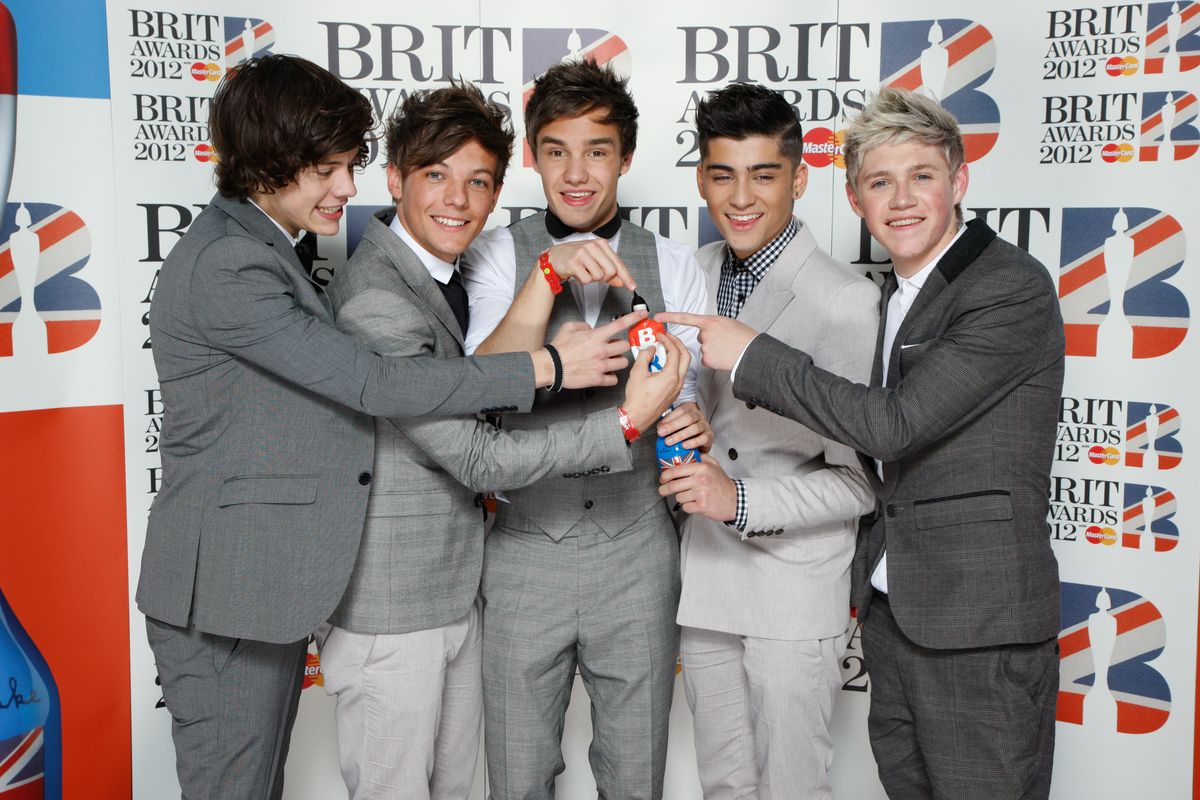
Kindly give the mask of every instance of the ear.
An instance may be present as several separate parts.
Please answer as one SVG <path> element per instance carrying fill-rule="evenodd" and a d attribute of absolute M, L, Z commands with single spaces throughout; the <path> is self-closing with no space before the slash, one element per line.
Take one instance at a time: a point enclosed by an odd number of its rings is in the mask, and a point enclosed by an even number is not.
<path fill-rule="evenodd" d="M 499 197 L 503 187 L 503 184 L 499 184 L 496 188 L 488 211 L 489 216 L 495 209 L 498 203 Z"/>
<path fill-rule="evenodd" d="M 399 169 L 389 162 L 386 167 L 387 184 L 389 192 L 393 199 L 398 202 L 402 199 L 403 189 L 403 178 Z"/>
<path fill-rule="evenodd" d="M 846 181 L 845 188 L 847 197 L 849 204 L 856 215 L 865 219 L 865 212 L 862 207 L 855 191 L 849 181 Z"/>
<path fill-rule="evenodd" d="M 699 164 L 696 168 L 696 180 L 698 192 L 701 198 L 707 201 L 705 185 L 703 179 L 703 165 Z"/>
<path fill-rule="evenodd" d="M 633 156 L 633 153 L 627 153 L 622 156 L 621 162 L 620 175 L 624 175 L 630 168 Z"/>
<path fill-rule="evenodd" d="M 532 167 L 536 174 L 541 174 L 541 172 L 538 160 L 538 151 L 535 142 L 526 139 L 525 141 L 530 149 L 532 163 Z"/>
<path fill-rule="evenodd" d="M 795 168 L 793 176 L 793 199 L 799 199 L 804 193 L 806 189 L 808 176 L 807 164 L 802 161 Z"/>
<path fill-rule="evenodd" d="M 954 205 L 958 205 L 962 200 L 967 190 L 969 182 L 969 173 L 967 164 L 964 162 L 960 166 L 953 179 L 954 199 Z"/>

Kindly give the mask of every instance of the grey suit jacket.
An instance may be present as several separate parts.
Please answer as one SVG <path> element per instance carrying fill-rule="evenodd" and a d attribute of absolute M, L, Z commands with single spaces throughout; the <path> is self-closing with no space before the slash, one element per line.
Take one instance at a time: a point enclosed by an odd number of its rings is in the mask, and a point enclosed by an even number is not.
<path fill-rule="evenodd" d="M 158 620 L 211 633 L 274 642 L 291 642 L 305 636 L 329 616 L 343 595 L 356 558 L 369 489 L 374 442 L 372 415 L 460 414 L 491 406 L 529 408 L 533 397 L 532 363 L 526 353 L 490 359 L 390 359 L 368 351 L 334 328 L 326 297 L 310 283 L 287 237 L 253 204 L 217 195 L 195 221 L 162 266 L 151 308 L 152 348 L 164 405 L 161 451 L 164 481 L 151 509 L 137 595 L 139 609 Z"/>
<path fill-rule="evenodd" d="M 889 599 L 896 621 L 911 640 L 928 648 L 958 648 L 1041 641 L 1058 635 L 1060 611 L 1059 580 L 1047 523 L 1049 477 L 1064 370 L 1064 333 L 1055 287 L 1045 268 L 1028 254 L 998 238 L 981 220 L 973 220 L 932 272 L 899 329 L 889 358 L 888 387 L 880 387 L 882 319 L 871 387 L 851 382 L 814 366 L 810 356 L 763 335 L 748 347 L 737 373 L 735 395 L 799 421 L 884 462 L 884 480 L 876 518 L 864 528 L 854 568 L 854 598 L 865 621 L 872 594 L 868 578 L 886 543 Z M 896 281 L 888 279 L 882 299 L 885 306 Z"/>
<path fill-rule="evenodd" d="M 827 439 L 800 424 L 734 399 L 728 373 L 701 367 L 698 378 L 699 401 L 716 435 L 711 452 L 728 475 L 744 481 L 749 515 L 744 537 L 734 528 L 700 515 L 685 516 L 682 526 L 681 558 L 683 583 L 677 620 L 679 624 L 753 637 L 792 640 L 825 638 L 845 631 L 849 621 L 850 569 L 859 517 L 875 507 L 872 483 L 853 449 Z M 747 300 L 738 319 L 810 354 L 822 368 L 857 382 L 868 379 L 877 324 L 879 293 L 872 282 L 820 251 L 808 227 L 803 225 Z M 709 313 L 714 313 L 726 244 L 717 241 L 696 254 L 709 282 Z"/>
<path fill-rule="evenodd" d="M 377 419 L 375 465 L 362 544 L 348 590 L 331 619 L 332 624 L 362 633 L 401 633 L 444 625 L 464 615 L 477 595 L 482 564 L 484 531 L 477 491 L 517 488 L 549 475 L 629 471 L 633 462 L 614 407 L 537 430 L 501 431 L 473 417 Z M 431 355 L 438 358 L 457 358 L 463 354 L 462 333 L 438 286 L 418 257 L 388 226 L 395 211 L 385 210 L 369 221 L 364 239 L 348 263 L 338 270 L 329 288 L 338 327 L 372 350 L 391 356 Z"/>

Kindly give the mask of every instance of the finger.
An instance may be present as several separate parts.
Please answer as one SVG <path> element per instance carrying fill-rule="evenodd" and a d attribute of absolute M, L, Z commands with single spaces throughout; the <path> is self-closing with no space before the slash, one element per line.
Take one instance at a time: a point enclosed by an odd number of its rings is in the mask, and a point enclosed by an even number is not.
<path fill-rule="evenodd" d="M 651 360 L 655 353 L 654 347 L 645 347 L 640 350 L 634 362 L 634 368 L 639 368 L 644 372 L 649 370 Z"/>
<path fill-rule="evenodd" d="M 637 310 L 626 314 L 606 324 L 595 329 L 598 333 L 602 334 L 604 338 L 610 339 L 619 334 L 623 334 L 627 329 L 648 316 L 648 313 L 644 310 Z"/>
<path fill-rule="evenodd" d="M 629 365 L 622 352 L 622 355 L 616 356 L 611 356 L 604 361 L 605 372 L 610 374 L 622 371 Z"/>
<path fill-rule="evenodd" d="M 623 340 L 604 341 L 604 352 L 609 357 L 616 357 L 620 356 L 624 361 L 624 356 L 629 350 L 629 346 L 627 342 Z"/>
<path fill-rule="evenodd" d="M 680 340 L 672 334 L 664 331 L 658 340 L 663 342 L 668 351 L 668 365 L 673 366 L 677 377 L 682 380 L 686 374 L 690 363 L 691 357 L 690 353 Z"/>
<path fill-rule="evenodd" d="M 565 322 L 560 328 L 560 331 L 566 330 L 567 331 L 571 331 L 590 330 L 590 326 L 583 322 L 579 321 Z"/>
<path fill-rule="evenodd" d="M 660 312 L 653 317 L 658 321 L 670 324 L 676 324 L 689 326 L 703 329 L 718 319 L 711 316 L 694 314 L 683 312 Z"/>
<path fill-rule="evenodd" d="M 662 427 L 659 428 L 658 435 L 664 437 L 665 444 L 672 446 L 680 442 L 685 442 L 685 447 L 692 448 L 697 446 L 688 442 L 700 442 L 704 438 L 702 435 L 705 430 L 704 426 L 699 424 L 693 424 L 676 430 L 669 430 L 664 433 Z"/>

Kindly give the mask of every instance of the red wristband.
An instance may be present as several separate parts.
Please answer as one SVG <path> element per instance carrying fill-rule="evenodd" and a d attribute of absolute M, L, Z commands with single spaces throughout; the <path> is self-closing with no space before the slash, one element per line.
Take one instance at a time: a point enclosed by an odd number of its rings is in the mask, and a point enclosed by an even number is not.
<path fill-rule="evenodd" d="M 563 290 L 562 281 L 559 275 L 555 271 L 549 257 L 549 250 L 547 249 L 540 254 L 538 262 L 538 268 L 546 279 L 553 294 L 558 296 Z"/>
<path fill-rule="evenodd" d="M 634 425 L 628 414 L 623 407 L 618 407 L 617 410 L 619 421 L 625 439 L 628 443 L 632 443 L 639 438 L 640 432 Z"/>

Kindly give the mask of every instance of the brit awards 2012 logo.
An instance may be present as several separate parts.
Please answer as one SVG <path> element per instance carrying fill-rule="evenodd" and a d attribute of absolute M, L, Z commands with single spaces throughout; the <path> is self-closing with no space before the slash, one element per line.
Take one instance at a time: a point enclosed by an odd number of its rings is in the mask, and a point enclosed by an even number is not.
<path fill-rule="evenodd" d="M 1174 493 L 1164 487 L 1132 482 L 1123 484 L 1115 480 L 1054 474 L 1051 479 L 1049 522 L 1051 539 L 1056 542 L 1071 542 L 1113 547 L 1115 553 L 1130 550 L 1160 553 L 1174 550 L 1179 541 L 1180 531 L 1173 519 L 1177 511 L 1177 499 Z"/>
<path fill-rule="evenodd" d="M 1121 465 L 1138 469 L 1170 470 L 1179 466 L 1183 459 L 1183 446 L 1179 438 L 1183 419 L 1176 408 L 1164 402 L 1124 401 L 1115 399 L 1065 396 L 1061 400 L 1054 459 L 1057 464 L 1088 464 L 1113 467 Z"/>
<path fill-rule="evenodd" d="M 226 69 L 232 69 L 254 57 L 260 56 L 269 52 L 275 43 L 275 31 L 270 23 L 261 19 L 245 17 L 224 17 L 224 57 Z"/>
<path fill-rule="evenodd" d="M 534 81 L 556 63 L 580 59 L 585 59 L 602 66 L 609 64 L 618 75 L 628 78 L 632 71 L 632 56 L 626 43 L 618 36 L 606 30 L 587 28 L 525 28 L 522 32 L 522 110 L 526 106 L 533 91 Z M 533 154 L 526 139 L 523 146 L 523 165 L 530 168 L 533 164 Z"/>
<path fill-rule="evenodd" d="M 1200 132 L 1194 124 L 1200 107 L 1195 94 L 1181 90 L 1161 92 L 1145 92 L 1142 98 L 1142 117 L 1140 127 L 1140 144 L 1138 157 L 1140 161 L 1177 161 L 1189 158 L 1200 149 Z"/>
<path fill-rule="evenodd" d="M 961 19 L 940 19 L 883 23 L 881 33 L 880 79 L 884 86 L 908 89 L 935 98 L 956 117 L 962 130 L 966 160 L 971 163 L 985 156 L 994 146 L 999 136 L 1001 116 L 997 102 L 979 88 L 992 76 L 996 63 L 996 45 L 989 30 L 977 22 Z"/>
<path fill-rule="evenodd" d="M 1152 602 L 1133 592 L 1122 589 L 1063 582 L 1062 587 L 1062 629 L 1058 638 L 1060 653 L 1060 678 L 1056 718 L 1061 722 L 1086 726 L 1096 731 L 1135 734 L 1153 733 L 1166 723 L 1171 709 L 1171 692 L 1169 684 L 1153 663 L 1166 648 L 1166 625 L 1160 611 Z"/>
<path fill-rule="evenodd" d="M 275 32 L 270 23 L 258 18 L 246 17 L 223 17 L 213 14 L 145 9 L 129 9 L 130 77 L 135 79 L 182 80 L 186 75 L 199 82 L 216 82 L 225 70 L 233 68 L 252 57 L 268 53 L 275 42 Z"/>
<path fill-rule="evenodd" d="M 1167 2 L 1151 2 L 1146 7 L 1145 70 L 1146 74 L 1158 74 L 1190 71 L 1200 65 L 1200 4 L 1192 0 L 1171 0 Z"/>
<path fill-rule="evenodd" d="M 1187 249 L 1183 228 L 1173 216 L 1155 208 L 1063 208 L 1059 292 L 1069 356 L 1146 359 L 1162 356 L 1178 348 L 1187 334 L 1190 317 L 1188 299 L 1170 280 L 1182 269 Z"/>

